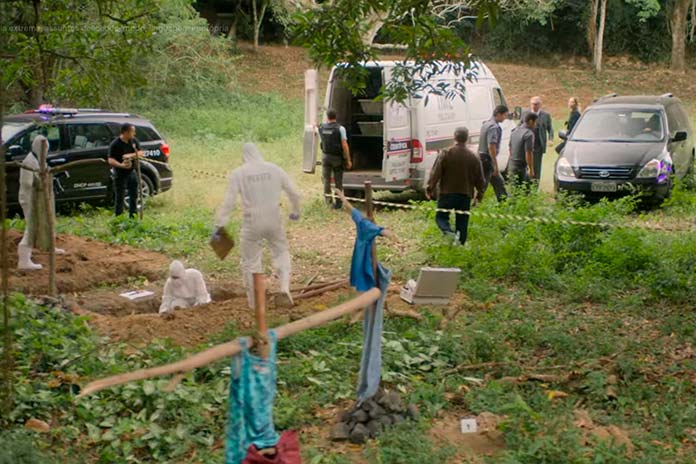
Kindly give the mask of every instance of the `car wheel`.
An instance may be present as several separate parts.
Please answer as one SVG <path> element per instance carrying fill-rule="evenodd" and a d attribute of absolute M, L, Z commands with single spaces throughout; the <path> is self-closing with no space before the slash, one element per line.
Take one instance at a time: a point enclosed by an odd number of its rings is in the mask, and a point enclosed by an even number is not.
<path fill-rule="evenodd" d="M 143 204 L 147 202 L 148 198 L 154 195 L 155 190 L 154 186 L 154 182 L 152 181 L 148 175 L 142 175 L 141 197 L 142 197 Z M 126 193 L 124 200 L 124 206 L 127 211 L 129 202 L 129 197 Z"/>
<path fill-rule="evenodd" d="M 696 188 L 696 154 L 692 153 L 691 159 L 689 165 L 687 172 L 684 178 L 684 182 L 688 189 L 692 189 Z"/>

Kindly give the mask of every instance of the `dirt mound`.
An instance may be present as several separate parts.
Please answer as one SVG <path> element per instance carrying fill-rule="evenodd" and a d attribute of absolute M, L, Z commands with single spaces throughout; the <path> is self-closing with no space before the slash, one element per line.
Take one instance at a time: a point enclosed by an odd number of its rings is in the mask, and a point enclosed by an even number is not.
<path fill-rule="evenodd" d="M 255 325 L 254 312 L 248 308 L 245 295 L 223 301 L 215 301 L 210 304 L 187 309 L 176 310 L 174 319 L 166 319 L 157 314 L 160 298 L 155 298 L 149 301 L 136 304 L 124 305 L 117 300 L 104 295 L 95 297 L 95 303 L 89 302 L 85 308 L 81 308 L 76 311 L 90 316 L 89 322 L 99 333 L 116 341 L 121 341 L 139 345 L 150 344 L 153 340 L 168 338 L 177 345 L 188 347 L 194 347 L 209 340 L 212 336 L 221 332 L 231 323 L 240 332 L 249 333 Z M 301 318 L 328 307 L 346 290 L 340 289 L 335 292 L 331 292 L 309 302 L 304 302 L 292 308 L 272 307 L 267 310 L 268 325 L 274 327 Z M 114 302 L 129 309 L 120 309 L 116 306 L 107 306 Z M 93 307 L 100 307 L 98 311 L 89 311 Z M 92 299 L 93 293 L 88 296 Z"/>
<path fill-rule="evenodd" d="M 80 292 L 96 287 L 108 285 L 122 285 L 137 278 L 144 278 L 150 281 L 155 281 L 165 277 L 169 259 L 163 255 L 126 246 L 111 245 L 96 241 L 73 236 L 63 235 L 57 237 L 57 246 L 66 250 L 66 255 L 56 256 L 56 280 L 58 293 Z M 8 233 L 10 253 L 9 259 L 10 273 L 10 286 L 11 290 L 29 294 L 45 294 L 48 286 L 48 253 L 34 251 L 33 260 L 45 266 L 41 271 L 17 271 L 17 245 L 21 239 L 21 233 L 13 230 Z"/>

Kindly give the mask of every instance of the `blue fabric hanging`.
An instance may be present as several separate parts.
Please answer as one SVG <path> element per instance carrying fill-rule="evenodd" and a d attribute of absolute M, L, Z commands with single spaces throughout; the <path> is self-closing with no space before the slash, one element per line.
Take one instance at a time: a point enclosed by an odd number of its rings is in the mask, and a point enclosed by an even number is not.
<path fill-rule="evenodd" d="M 381 377 L 381 344 L 383 328 L 383 308 L 391 278 L 391 271 L 378 263 L 378 273 L 379 287 L 382 293 L 379 299 L 365 310 L 363 324 L 363 348 L 357 393 L 359 405 L 374 396 L 379 389 Z"/>
<path fill-rule="evenodd" d="M 228 412 L 228 418 L 226 442 L 226 457 L 225 464 L 240 464 L 245 457 L 249 446 L 253 444 L 259 449 L 274 447 L 280 438 L 274 428 L 272 415 L 273 403 L 276 392 L 276 353 L 277 337 L 275 331 L 268 330 L 270 348 L 268 360 L 252 355 L 249 351 L 245 337 L 240 340 L 242 352 L 232 360 Z"/>
<path fill-rule="evenodd" d="M 367 291 L 377 286 L 373 268 L 371 252 L 374 239 L 379 236 L 383 228 L 376 225 L 368 219 L 363 216 L 357 209 L 353 209 L 351 215 L 357 229 L 357 234 L 354 247 L 351 265 L 350 284 L 359 291 Z"/>

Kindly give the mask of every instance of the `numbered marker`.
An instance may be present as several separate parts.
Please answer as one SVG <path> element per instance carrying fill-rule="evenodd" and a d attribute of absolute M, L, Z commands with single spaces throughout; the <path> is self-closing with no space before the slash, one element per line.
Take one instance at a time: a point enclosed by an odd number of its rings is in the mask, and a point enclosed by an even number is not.
<path fill-rule="evenodd" d="M 477 431 L 477 425 L 476 418 L 464 418 L 462 419 L 461 420 L 461 431 L 463 434 L 472 433 L 476 433 Z"/>

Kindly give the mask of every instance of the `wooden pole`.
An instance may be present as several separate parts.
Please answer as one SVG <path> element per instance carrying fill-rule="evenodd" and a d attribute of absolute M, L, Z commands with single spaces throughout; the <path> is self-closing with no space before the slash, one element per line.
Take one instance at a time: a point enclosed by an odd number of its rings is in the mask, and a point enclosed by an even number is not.
<path fill-rule="evenodd" d="M 184 373 L 212 363 L 216 361 L 236 355 L 241 351 L 240 343 L 236 340 L 234 341 L 219 345 L 172 364 L 121 374 L 92 382 L 85 386 L 77 397 L 83 397 L 105 389 L 135 381 L 161 376 Z M 379 288 L 374 288 L 353 299 L 340 305 L 299 320 L 286 324 L 275 329 L 278 340 L 283 339 L 295 334 L 327 323 L 357 311 L 377 301 L 381 295 Z M 253 347 L 253 338 L 247 338 L 248 345 Z"/>
<path fill-rule="evenodd" d="M 0 140 L 0 217 L 1 229 L 0 236 L 1 240 L 0 247 L 1 276 L 3 319 L 3 351 L 2 374 L 2 417 L 9 423 L 8 418 L 12 409 L 13 396 L 12 392 L 13 388 L 12 374 L 13 370 L 12 345 L 12 333 L 10 327 L 9 284 L 8 243 L 6 217 L 6 153 L 4 141 Z M 2 119 L 4 112 L 4 86 L 0 85 L 0 134 L 2 126 Z"/>
<path fill-rule="evenodd" d="M 47 165 L 48 139 L 41 149 L 39 156 L 40 174 L 44 204 L 44 208 L 46 212 L 46 233 L 50 240 L 48 252 L 49 253 L 48 276 L 48 292 L 49 296 L 54 296 L 57 294 L 55 264 L 55 217 L 53 197 L 53 189 L 52 174 Z"/>
<path fill-rule="evenodd" d="M 268 357 L 270 350 L 269 343 L 267 335 L 268 331 L 265 314 L 266 310 L 266 280 L 264 274 L 253 274 L 255 316 L 257 333 L 255 339 L 255 345 L 257 345 L 259 355 L 264 359 Z"/>
<path fill-rule="evenodd" d="M 140 160 L 137 156 L 137 150 L 136 153 L 136 157 L 135 161 L 136 163 L 137 185 L 138 193 L 137 198 L 139 209 L 138 214 L 141 221 L 143 220 L 144 214 L 144 205 L 142 193 L 142 175 L 141 171 Z"/>

